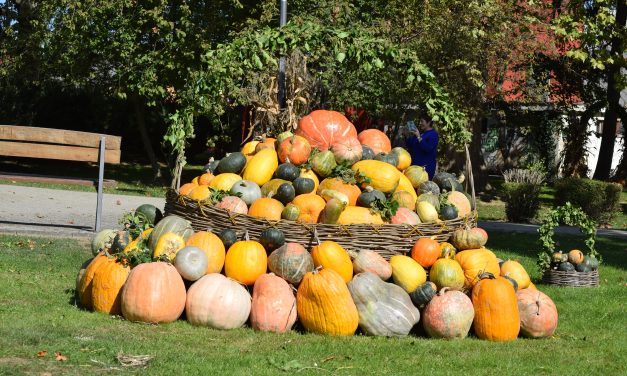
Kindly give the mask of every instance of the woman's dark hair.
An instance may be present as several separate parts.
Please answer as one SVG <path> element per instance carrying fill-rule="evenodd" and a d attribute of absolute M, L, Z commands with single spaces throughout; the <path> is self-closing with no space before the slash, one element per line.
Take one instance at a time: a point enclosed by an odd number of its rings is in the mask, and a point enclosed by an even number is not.
<path fill-rule="evenodd" d="M 432 118 L 429 114 L 425 113 L 423 113 L 420 117 L 420 119 L 422 119 L 426 121 L 426 122 L 431 124 L 433 123 L 433 119 Z"/>

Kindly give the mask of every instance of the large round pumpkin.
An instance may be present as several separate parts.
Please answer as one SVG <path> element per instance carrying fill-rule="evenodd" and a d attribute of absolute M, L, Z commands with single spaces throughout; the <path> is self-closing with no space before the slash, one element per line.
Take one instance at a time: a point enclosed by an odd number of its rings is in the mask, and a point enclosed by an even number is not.
<path fill-rule="evenodd" d="M 94 257 L 85 270 L 78 285 L 77 294 L 79 298 L 80 305 L 84 308 L 89 310 L 93 309 L 92 291 L 93 283 L 93 279 L 95 274 L 99 267 L 107 263 L 109 258 L 102 252 Z"/>
<path fill-rule="evenodd" d="M 518 308 L 520 316 L 521 334 L 526 337 L 533 338 L 543 338 L 552 336 L 558 324 L 558 314 L 557 309 L 553 301 L 544 293 L 536 289 L 527 288 L 517 291 Z"/>
<path fill-rule="evenodd" d="M 311 251 L 312 258 L 316 267 L 322 266 L 324 268 L 329 268 L 335 270 L 344 280 L 347 284 L 352 279 L 353 273 L 353 265 L 349 255 L 345 249 L 340 244 L 333 241 L 327 240 L 318 245 L 314 246 Z"/>
<path fill-rule="evenodd" d="M 428 238 L 419 238 L 415 243 L 411 251 L 411 257 L 420 264 L 423 268 L 428 268 L 432 266 L 441 255 L 439 243 L 435 240 Z"/>
<path fill-rule="evenodd" d="M 187 240 L 186 245 L 189 246 L 195 246 L 201 249 L 207 256 L 207 274 L 212 273 L 217 273 L 221 272 L 224 265 L 225 255 L 226 253 L 224 244 L 217 235 L 207 231 L 199 231 L 194 234 Z"/>
<path fill-rule="evenodd" d="M 336 111 L 322 110 L 316 110 L 301 119 L 295 133 L 303 137 L 308 140 L 312 148 L 316 148 L 322 151 L 329 149 L 336 142 L 348 138 L 357 138 L 357 132 L 353 124 L 342 114 Z"/>
<path fill-rule="evenodd" d="M 218 329 L 232 329 L 240 327 L 246 322 L 249 316 L 251 307 L 251 296 L 245 288 L 235 281 L 217 273 L 213 273 L 204 276 L 193 284 L 188 290 L 185 308 L 187 321 L 193 325 L 202 326 Z"/>
<path fill-rule="evenodd" d="M 390 140 L 385 133 L 377 129 L 367 129 L 359 133 L 358 138 L 361 144 L 365 144 L 373 151 L 375 155 L 379 153 L 387 153 L 391 151 L 391 144 Z"/>
<path fill-rule="evenodd" d="M 282 333 L 290 330 L 297 318 L 296 299 L 292 289 L 284 279 L 272 273 L 260 276 L 254 284 L 250 317 L 251 327 L 256 330 Z"/>
<path fill-rule="evenodd" d="M 235 280 L 245 285 L 253 285 L 258 277 L 266 273 L 267 267 L 267 255 L 265 250 L 259 242 L 250 240 L 245 240 L 234 243 L 227 252 L 225 260 L 225 272 L 226 276 Z"/>
<path fill-rule="evenodd" d="M 472 325 L 474 317 L 474 309 L 471 299 L 465 294 L 459 291 L 442 289 L 430 301 L 423 312 L 422 320 L 425 330 L 430 337 L 451 339 L 456 338 L 465 338 L 467 335 Z"/>
<path fill-rule="evenodd" d="M 272 252 L 268 258 L 268 266 L 271 271 L 288 282 L 295 285 L 299 284 L 306 273 L 314 270 L 314 261 L 309 252 L 301 245 L 297 243 L 287 243 Z"/>
<path fill-rule="evenodd" d="M 117 315 L 121 315 L 121 291 L 125 283 L 130 272 L 130 267 L 112 258 L 107 258 L 105 262 L 98 267 L 94 274 L 92 284 L 92 304 L 94 311 Z"/>
<path fill-rule="evenodd" d="M 354 334 L 359 324 L 359 317 L 357 309 L 344 279 L 333 269 L 326 268 L 319 271 L 310 272 L 306 273 L 297 291 L 297 309 L 299 320 L 307 331 L 321 334 L 350 336 Z"/>
<path fill-rule="evenodd" d="M 165 323 L 174 321 L 179 318 L 185 308 L 186 296 L 185 286 L 182 278 L 174 266 L 164 262 L 153 262 L 138 265 L 132 269 L 122 291 L 122 314 L 128 321 L 139 321 L 149 323 Z"/>
<path fill-rule="evenodd" d="M 274 148 L 266 148 L 256 153 L 247 164 L 243 173 L 243 179 L 254 182 L 259 186 L 261 186 L 272 179 L 273 174 L 278 167 L 278 158 Z"/>
<path fill-rule="evenodd" d="M 506 279 L 502 277 L 496 277 L 490 273 L 483 273 L 478 282 L 472 290 L 472 301 L 475 311 L 475 315 L 473 324 L 475 333 L 480 339 L 485 339 L 495 341 L 505 341 L 517 339 L 520 329 L 520 321 L 518 305 L 516 293 L 512 284 Z"/>
<path fill-rule="evenodd" d="M 275 199 L 267 197 L 262 197 L 254 202 L 249 208 L 248 213 L 251 217 L 265 218 L 265 219 L 277 221 L 281 219 L 281 214 L 285 206 L 279 201 Z"/>

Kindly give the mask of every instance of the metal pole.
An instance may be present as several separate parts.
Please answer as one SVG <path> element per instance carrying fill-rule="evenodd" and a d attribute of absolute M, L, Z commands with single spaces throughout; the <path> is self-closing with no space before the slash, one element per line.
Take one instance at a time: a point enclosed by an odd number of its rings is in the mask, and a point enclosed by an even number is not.
<path fill-rule="evenodd" d="M 102 205 L 103 197 L 103 179 L 104 173 L 105 151 L 105 147 L 106 137 L 102 135 L 100 139 L 99 158 L 99 173 L 97 191 L 97 204 L 96 213 L 95 232 L 100 232 L 101 222 Z"/>
<path fill-rule="evenodd" d="M 283 109 L 286 107 L 285 80 L 285 69 L 286 61 L 284 56 L 281 56 L 279 62 L 278 88 L 278 100 L 280 108 Z M 280 27 L 286 26 L 287 18 L 287 0 L 280 0 Z"/>

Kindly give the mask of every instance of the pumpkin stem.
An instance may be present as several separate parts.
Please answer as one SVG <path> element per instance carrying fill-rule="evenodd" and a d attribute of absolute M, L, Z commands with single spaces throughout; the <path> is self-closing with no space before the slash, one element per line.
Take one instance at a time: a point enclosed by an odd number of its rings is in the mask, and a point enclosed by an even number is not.
<path fill-rule="evenodd" d="M 314 225 L 314 241 L 315 241 L 317 245 L 321 245 L 321 242 L 318 236 L 317 229 Z"/>
<path fill-rule="evenodd" d="M 450 287 L 444 287 L 438 291 L 437 295 L 440 296 L 444 294 L 445 293 L 450 290 Z"/>
<path fill-rule="evenodd" d="M 359 253 L 358 251 L 350 250 L 351 249 L 347 250 L 347 252 L 352 260 L 353 259 L 354 259 L 358 257 Z"/>
<path fill-rule="evenodd" d="M 481 271 L 481 272 L 478 277 L 480 279 L 478 280 L 487 279 L 496 279 L 496 277 L 490 272 L 485 271 Z"/>

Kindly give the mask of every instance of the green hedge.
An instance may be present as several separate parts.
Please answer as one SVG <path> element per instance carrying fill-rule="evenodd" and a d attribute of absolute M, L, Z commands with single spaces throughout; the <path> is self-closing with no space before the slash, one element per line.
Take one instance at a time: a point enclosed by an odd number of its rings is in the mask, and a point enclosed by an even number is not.
<path fill-rule="evenodd" d="M 613 219 L 620 207 L 620 197 L 623 186 L 617 183 L 609 183 L 595 180 L 569 177 L 555 181 L 555 205 L 560 206 L 568 202 L 572 203 L 573 205 L 581 207 L 588 216 L 600 224 L 608 224 Z"/>
<path fill-rule="evenodd" d="M 507 182 L 503 184 L 503 199 L 507 205 L 505 209 L 507 220 L 511 222 L 528 222 L 535 217 L 538 211 L 540 203 L 539 197 L 542 185 L 533 183 L 525 183 Z"/>

